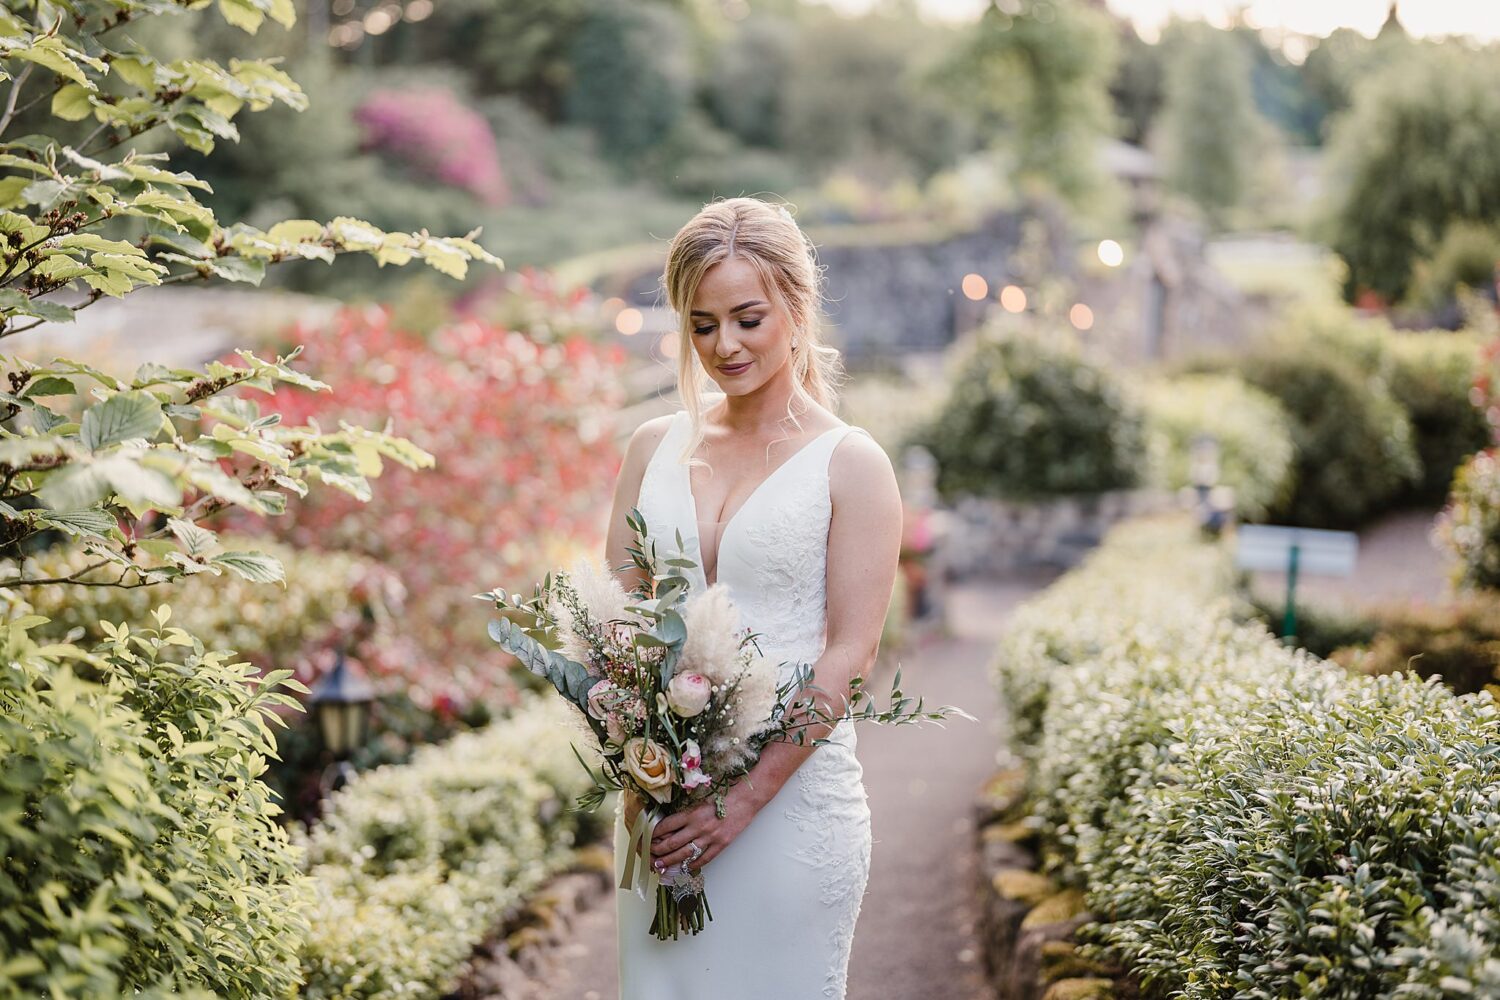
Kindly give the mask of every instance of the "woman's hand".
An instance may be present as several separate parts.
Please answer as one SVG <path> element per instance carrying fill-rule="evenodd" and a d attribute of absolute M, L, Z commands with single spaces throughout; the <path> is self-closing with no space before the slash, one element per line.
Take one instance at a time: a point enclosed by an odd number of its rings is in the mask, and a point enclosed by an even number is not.
<path fill-rule="evenodd" d="M 714 796 L 710 795 L 693 806 L 665 818 L 656 826 L 652 840 L 653 865 L 659 872 L 690 859 L 693 853 L 688 845 L 695 842 L 703 853 L 688 866 L 694 871 L 700 871 L 716 857 L 749 823 L 759 809 L 755 794 L 741 781 L 735 781 L 725 793 L 725 818 L 719 819 L 716 813 Z"/>

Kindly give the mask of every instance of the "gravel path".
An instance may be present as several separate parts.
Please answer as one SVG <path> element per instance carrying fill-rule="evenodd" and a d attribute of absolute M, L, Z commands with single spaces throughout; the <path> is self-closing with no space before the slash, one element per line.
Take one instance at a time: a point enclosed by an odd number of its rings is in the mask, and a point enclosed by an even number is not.
<path fill-rule="evenodd" d="M 1055 572 L 1044 571 L 996 584 L 955 586 L 948 594 L 948 634 L 919 640 L 902 658 L 905 693 L 925 696 L 928 705 L 956 704 L 978 718 L 978 724 L 958 719 L 944 726 L 861 727 L 857 754 L 864 769 L 875 837 L 870 881 L 859 918 L 850 970 L 848 1000 L 993 1000 L 984 980 L 975 933 L 977 906 L 972 801 L 981 782 L 993 772 L 1002 742 L 998 705 L 987 675 L 994 644 L 1011 609 L 1055 578 Z M 547 993 L 551 1000 L 617 1000 L 616 952 L 612 902 L 609 898 L 579 918 L 573 940 L 559 951 Z M 871 689 L 883 699 L 890 684 L 889 669 L 872 680 Z"/>

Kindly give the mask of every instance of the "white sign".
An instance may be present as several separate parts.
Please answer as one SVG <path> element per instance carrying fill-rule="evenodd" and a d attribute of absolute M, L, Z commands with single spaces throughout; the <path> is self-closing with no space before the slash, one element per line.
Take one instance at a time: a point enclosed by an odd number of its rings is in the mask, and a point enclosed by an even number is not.
<path fill-rule="evenodd" d="M 1351 532 L 1268 525 L 1241 525 L 1236 530 L 1236 565 L 1244 569 L 1286 572 L 1290 566 L 1292 546 L 1297 546 L 1297 572 L 1334 576 L 1348 576 L 1354 572 L 1358 546 L 1358 535 Z"/>

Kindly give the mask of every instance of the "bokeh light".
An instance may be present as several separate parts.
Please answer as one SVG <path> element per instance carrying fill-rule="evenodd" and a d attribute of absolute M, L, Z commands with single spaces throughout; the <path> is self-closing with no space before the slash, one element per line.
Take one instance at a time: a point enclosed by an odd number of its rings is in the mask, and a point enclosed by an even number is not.
<path fill-rule="evenodd" d="M 1100 261 L 1108 267 L 1119 267 L 1124 261 L 1124 252 L 1122 247 L 1116 240 L 1106 239 L 1099 243 L 1097 252 Z"/>
<path fill-rule="evenodd" d="M 989 286 L 985 278 L 976 273 L 968 273 L 962 280 L 961 287 L 964 295 L 970 300 L 979 301 L 985 299 L 989 293 Z"/>
<path fill-rule="evenodd" d="M 1075 303 L 1069 311 L 1069 318 L 1074 327 L 1081 331 L 1090 330 L 1094 324 L 1094 314 L 1091 308 L 1083 303 Z"/>
<path fill-rule="evenodd" d="M 661 335 L 657 342 L 658 352 L 667 359 L 676 359 L 678 355 L 678 334 L 674 331 L 669 331 Z"/>
<path fill-rule="evenodd" d="M 1027 297 L 1025 291 L 1016 285 L 1006 285 L 999 294 L 999 301 L 1003 308 L 1012 313 L 1021 313 L 1027 308 Z"/>
<path fill-rule="evenodd" d="M 640 332 L 644 325 L 644 317 L 640 310 L 632 307 L 621 309 L 615 318 L 615 328 L 621 335 L 632 336 Z"/>

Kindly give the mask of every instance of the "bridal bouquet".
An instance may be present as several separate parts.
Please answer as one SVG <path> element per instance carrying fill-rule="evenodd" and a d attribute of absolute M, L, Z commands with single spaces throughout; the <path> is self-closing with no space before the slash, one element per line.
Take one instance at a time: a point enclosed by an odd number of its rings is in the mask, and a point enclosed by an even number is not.
<path fill-rule="evenodd" d="M 651 837 L 658 821 L 711 795 L 722 818 L 726 789 L 754 766 L 764 745 L 776 739 L 804 744 L 808 725 L 855 719 L 901 724 L 968 714 L 950 707 L 927 712 L 901 695 L 899 669 L 893 682 L 892 709 L 878 711 L 854 677 L 846 712 L 832 717 L 815 703 L 812 667 L 795 663 L 790 680 L 780 682 L 780 666 L 760 654 L 755 632 L 737 628 L 738 617 L 723 583 L 694 595 L 683 571 L 697 564 L 683 557 L 659 558 L 638 509 L 626 517 L 635 539 L 628 552 L 644 582 L 629 593 L 607 567 L 590 559 L 548 574 L 529 599 L 499 590 L 474 597 L 493 602 L 502 616 L 489 624 L 489 635 L 534 673 L 545 678 L 574 705 L 597 741 L 602 766 L 597 770 L 579 755 L 595 786 L 578 800 L 581 808 L 596 809 L 610 791 L 627 790 L 646 803 L 630 823 L 620 888 L 656 894 L 656 914 L 650 929 L 658 939 L 676 938 L 682 929 L 696 935 L 711 918 L 702 875 L 681 864 L 657 875 L 651 864 Z"/>

